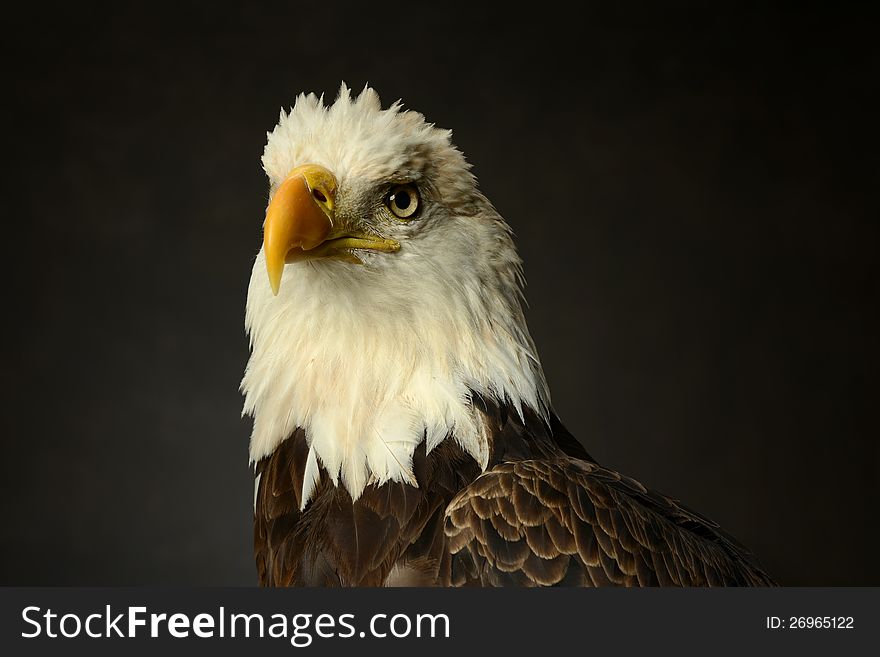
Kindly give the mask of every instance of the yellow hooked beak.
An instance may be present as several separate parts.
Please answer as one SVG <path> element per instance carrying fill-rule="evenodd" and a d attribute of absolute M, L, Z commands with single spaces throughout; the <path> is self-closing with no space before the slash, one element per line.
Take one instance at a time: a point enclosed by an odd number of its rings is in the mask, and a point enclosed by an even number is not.
<path fill-rule="evenodd" d="M 324 167 L 313 164 L 306 164 L 293 169 L 278 189 L 268 208 L 264 225 L 264 251 L 269 282 L 274 295 L 279 291 L 285 264 L 305 259 L 332 258 L 361 264 L 360 259 L 352 253 L 352 249 L 365 249 L 386 252 L 398 251 L 401 245 L 396 241 L 349 229 L 336 221 L 336 197 L 338 184 L 334 175 Z"/>

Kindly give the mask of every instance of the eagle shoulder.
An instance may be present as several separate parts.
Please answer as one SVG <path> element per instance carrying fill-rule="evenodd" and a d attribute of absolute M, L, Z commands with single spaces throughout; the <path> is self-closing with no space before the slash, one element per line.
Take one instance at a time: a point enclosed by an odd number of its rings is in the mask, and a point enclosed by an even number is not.
<path fill-rule="evenodd" d="M 727 535 L 714 523 L 680 505 L 677 501 L 649 490 L 636 481 L 586 460 L 564 455 L 555 458 L 502 462 L 483 474 L 454 498 L 446 510 L 445 531 L 454 561 L 464 558 L 484 586 L 590 586 L 613 585 L 636 586 L 758 586 L 774 584 L 747 550 Z"/>

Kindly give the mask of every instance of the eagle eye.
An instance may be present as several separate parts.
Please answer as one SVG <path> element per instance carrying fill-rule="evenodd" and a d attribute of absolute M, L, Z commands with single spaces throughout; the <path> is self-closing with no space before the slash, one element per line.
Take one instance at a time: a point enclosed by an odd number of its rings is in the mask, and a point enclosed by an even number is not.
<path fill-rule="evenodd" d="M 418 191 L 414 185 L 408 184 L 402 184 L 393 187 L 386 198 L 385 202 L 387 206 L 395 216 L 401 219 L 413 219 L 418 210 L 420 205 L 420 199 Z"/>

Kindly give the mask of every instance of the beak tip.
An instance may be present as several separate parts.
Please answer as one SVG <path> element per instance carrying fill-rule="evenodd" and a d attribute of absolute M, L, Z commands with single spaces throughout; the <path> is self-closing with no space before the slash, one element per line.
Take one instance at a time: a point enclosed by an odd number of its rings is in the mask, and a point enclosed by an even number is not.
<path fill-rule="evenodd" d="M 284 267 L 283 263 L 279 266 L 275 263 L 271 263 L 267 262 L 267 269 L 268 279 L 273 296 L 277 296 L 279 291 Z"/>

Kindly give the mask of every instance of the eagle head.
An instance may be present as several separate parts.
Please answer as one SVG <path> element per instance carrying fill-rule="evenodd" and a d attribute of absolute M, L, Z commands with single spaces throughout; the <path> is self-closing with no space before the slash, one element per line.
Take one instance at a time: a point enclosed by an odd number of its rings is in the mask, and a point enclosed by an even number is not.
<path fill-rule="evenodd" d="M 344 84 L 331 106 L 313 94 L 301 95 L 269 135 L 262 160 L 271 187 L 261 246 L 250 277 L 245 321 L 252 351 L 242 383 L 246 412 L 255 418 L 249 452 L 253 462 L 268 455 L 298 428 L 304 430 L 310 448 L 302 498 L 304 506 L 321 475 L 343 484 L 355 500 L 367 485 L 392 480 L 418 485 L 412 470 L 413 451 L 424 440 L 428 452 L 444 440 L 454 440 L 484 468 L 488 460 L 487 430 L 474 399 L 479 396 L 510 404 L 521 413 L 524 405 L 546 417 L 549 401 L 545 380 L 521 307 L 522 268 L 508 226 L 480 190 L 462 153 L 451 142 L 451 134 L 397 103 L 384 110 L 375 91 L 367 87 L 355 98 Z"/>

